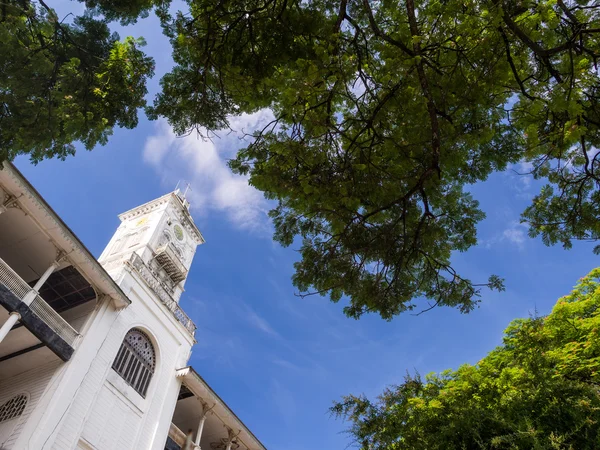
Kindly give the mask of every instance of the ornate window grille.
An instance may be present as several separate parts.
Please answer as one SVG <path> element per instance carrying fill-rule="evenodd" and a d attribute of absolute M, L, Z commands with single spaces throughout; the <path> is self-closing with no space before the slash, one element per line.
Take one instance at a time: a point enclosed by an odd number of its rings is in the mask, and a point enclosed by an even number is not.
<path fill-rule="evenodd" d="M 0 423 L 5 422 L 20 416 L 23 412 L 26 406 L 27 402 L 27 395 L 23 394 L 19 394 L 11 398 L 0 406 Z"/>
<path fill-rule="evenodd" d="M 155 368 L 155 350 L 148 336 L 143 331 L 136 329 L 132 329 L 126 335 L 114 361 L 112 368 L 134 389 L 143 397 L 145 398 L 148 387 Z"/>

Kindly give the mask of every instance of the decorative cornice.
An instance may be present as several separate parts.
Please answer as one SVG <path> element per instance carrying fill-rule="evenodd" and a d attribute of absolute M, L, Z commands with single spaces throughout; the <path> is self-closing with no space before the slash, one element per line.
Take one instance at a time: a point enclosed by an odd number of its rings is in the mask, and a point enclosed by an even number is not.
<path fill-rule="evenodd" d="M 121 221 L 123 221 L 143 215 L 155 210 L 162 205 L 166 203 L 170 200 L 169 194 L 163 196 L 139 206 L 123 213 L 118 216 Z"/>
<path fill-rule="evenodd" d="M 185 211 L 185 212 L 180 209 L 177 213 L 177 217 L 187 231 L 191 234 L 195 236 L 196 244 L 199 245 L 203 244 L 205 241 L 203 236 L 191 219 L 189 212 Z"/>
<path fill-rule="evenodd" d="M 118 216 L 121 221 L 125 221 L 151 212 L 157 209 L 161 206 L 172 201 L 173 205 L 176 209 L 175 213 L 176 217 L 182 224 L 187 231 L 194 236 L 198 245 L 205 242 L 204 238 L 199 230 L 193 221 L 189 212 L 175 193 L 172 192 L 123 213 Z"/>
<path fill-rule="evenodd" d="M 18 200 L 15 196 L 8 194 L 7 194 L 6 198 L 5 198 L 0 206 L 0 213 L 5 211 L 9 208 L 20 208 L 19 203 L 18 205 Z"/>

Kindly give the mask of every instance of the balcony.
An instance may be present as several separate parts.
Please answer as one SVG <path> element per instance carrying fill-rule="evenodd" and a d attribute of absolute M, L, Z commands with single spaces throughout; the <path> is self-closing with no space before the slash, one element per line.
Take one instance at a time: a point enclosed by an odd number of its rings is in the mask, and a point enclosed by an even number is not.
<path fill-rule="evenodd" d="M 173 414 L 169 431 L 166 441 L 165 450 L 196 450 L 200 449 L 231 450 L 266 450 L 264 446 L 196 371 L 189 366 L 176 370 L 176 377 L 182 382 Z"/>
<path fill-rule="evenodd" d="M 149 287 L 153 290 L 164 305 L 170 310 L 173 315 L 186 329 L 193 337 L 197 326 L 194 323 L 181 308 L 157 279 L 152 272 L 146 265 L 140 256 L 135 253 L 133 253 L 127 263 L 127 265 L 134 269 Z"/>
<path fill-rule="evenodd" d="M 171 423 L 166 444 L 165 445 L 165 450 L 179 450 L 185 448 L 187 438 L 186 434 L 181 431 L 175 424 Z M 189 442 L 188 447 L 195 449 L 198 447 Z"/>
<path fill-rule="evenodd" d="M 186 278 L 187 274 L 187 270 L 181 259 L 178 251 L 171 242 L 156 250 L 155 259 L 166 272 L 174 283 L 178 283 Z"/>
<path fill-rule="evenodd" d="M 17 311 L 21 316 L 21 322 L 26 328 L 46 345 L 55 353 L 64 360 L 68 360 L 73 352 L 75 344 L 80 335 L 72 326 L 41 297 L 38 292 L 31 288 L 4 260 L 0 259 L 0 286 L 2 285 L 14 296 L 6 295 L 2 297 L 3 306 L 9 311 Z"/>

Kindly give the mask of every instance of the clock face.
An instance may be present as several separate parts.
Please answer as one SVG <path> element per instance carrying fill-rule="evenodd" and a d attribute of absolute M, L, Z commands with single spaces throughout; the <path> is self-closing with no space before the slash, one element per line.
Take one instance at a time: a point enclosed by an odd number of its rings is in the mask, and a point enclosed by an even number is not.
<path fill-rule="evenodd" d="M 137 222 L 135 226 L 138 227 L 142 226 L 143 225 L 148 221 L 148 217 L 143 217 Z"/>
<path fill-rule="evenodd" d="M 183 231 L 181 227 L 179 225 L 175 225 L 174 228 L 174 233 L 176 238 L 180 241 L 182 241 L 184 237 Z"/>

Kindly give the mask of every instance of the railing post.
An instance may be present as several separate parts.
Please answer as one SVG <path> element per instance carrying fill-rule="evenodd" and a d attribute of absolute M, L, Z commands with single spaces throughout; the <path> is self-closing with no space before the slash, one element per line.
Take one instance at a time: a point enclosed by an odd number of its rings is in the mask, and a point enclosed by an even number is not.
<path fill-rule="evenodd" d="M 0 328 L 0 342 L 4 341 L 3 340 L 12 328 L 16 322 L 20 319 L 20 314 L 18 314 L 18 313 L 14 311 L 10 313 L 8 318 L 5 322 Z"/>

